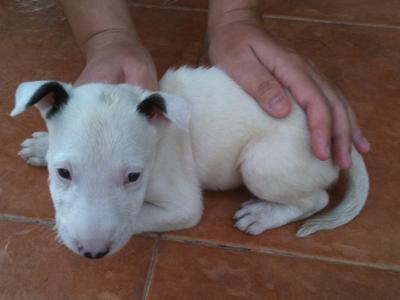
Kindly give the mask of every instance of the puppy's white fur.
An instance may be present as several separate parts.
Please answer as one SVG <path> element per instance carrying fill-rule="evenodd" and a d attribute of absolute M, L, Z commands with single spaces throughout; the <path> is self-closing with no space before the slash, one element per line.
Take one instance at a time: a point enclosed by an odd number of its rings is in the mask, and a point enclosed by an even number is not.
<path fill-rule="evenodd" d="M 267 116 L 244 91 L 218 68 L 182 68 L 167 72 L 159 83 L 166 106 L 164 117 L 145 117 L 136 110 L 138 105 L 150 95 L 148 91 L 126 85 L 89 84 L 76 88 L 63 84 L 69 95 L 68 101 L 57 114 L 46 120 L 49 134 L 35 134 L 22 145 L 21 156 L 33 165 L 42 166 L 47 162 L 50 176 L 50 188 L 55 207 L 58 233 L 62 240 L 72 251 L 82 254 L 77 249 L 80 244 L 99 249 L 108 245 L 113 253 L 123 246 L 134 233 L 153 231 L 167 231 L 194 226 L 200 219 L 202 212 L 201 189 L 226 190 L 245 184 L 256 198 L 243 204 L 235 215 L 237 228 L 251 234 L 259 234 L 266 230 L 308 217 L 324 208 L 328 202 L 326 190 L 338 178 L 338 168 L 330 161 L 321 161 L 315 158 L 310 149 L 310 136 L 304 111 L 293 101 L 292 111 L 287 118 L 278 120 Z M 353 166 L 349 173 L 350 180 L 348 192 L 340 205 L 333 210 L 308 221 L 297 231 L 300 237 L 324 229 L 331 229 L 348 222 L 360 212 L 367 197 L 368 189 L 368 177 L 362 157 L 352 149 Z M 24 111 L 32 95 L 45 82 L 35 82 L 22 84 L 17 92 L 13 116 Z M 137 183 L 127 185 L 123 183 L 129 169 L 142 173 Z M 51 107 L 52 102 L 45 99 L 36 104 L 44 117 Z M 71 170 L 72 180 L 66 181 L 57 174 L 57 167 Z"/>

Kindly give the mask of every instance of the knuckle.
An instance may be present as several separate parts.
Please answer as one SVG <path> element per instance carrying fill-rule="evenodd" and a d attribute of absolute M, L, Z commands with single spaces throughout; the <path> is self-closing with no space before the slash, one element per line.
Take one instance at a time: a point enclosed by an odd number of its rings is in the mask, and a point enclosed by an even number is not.
<path fill-rule="evenodd" d="M 346 110 L 344 104 L 339 100 L 331 100 L 331 105 L 332 109 L 335 114 L 339 114 L 338 118 L 339 117 L 346 117 L 347 119 L 347 115 Z"/>
<path fill-rule="evenodd" d="M 151 76 L 153 72 L 153 65 L 144 61 L 140 60 L 134 60 L 130 62 L 130 64 L 125 67 L 125 72 L 127 72 L 131 74 L 136 74 L 136 76 L 145 78 Z"/>
<path fill-rule="evenodd" d="M 339 127 L 341 131 L 348 133 L 350 132 L 351 125 L 351 121 L 348 114 L 347 113 L 344 105 L 340 102 L 334 104 L 332 104 L 333 116 L 336 124 L 335 124 L 338 129 Z"/>
<path fill-rule="evenodd" d="M 299 102 L 304 105 L 306 109 L 319 109 L 319 107 L 321 103 L 322 102 L 320 98 L 315 96 L 315 92 L 314 94 L 309 88 L 308 90 L 301 93 L 296 97 Z"/>
<path fill-rule="evenodd" d="M 289 56 L 294 57 L 300 57 L 299 53 L 294 49 L 290 48 L 286 48 L 286 51 Z"/>
<path fill-rule="evenodd" d="M 287 52 L 287 61 L 291 64 L 298 67 L 303 68 L 306 66 L 306 62 L 302 56 L 299 53 L 292 49 L 288 49 Z"/>
<path fill-rule="evenodd" d="M 229 40 L 227 40 L 221 44 L 221 43 L 216 46 L 209 45 L 209 54 L 210 58 L 212 61 L 217 60 L 219 61 L 234 60 L 242 59 L 243 55 L 243 53 L 246 53 L 246 49 L 244 48 L 242 44 L 238 43 L 234 40 L 227 39 Z"/>
<path fill-rule="evenodd" d="M 310 127 L 313 128 L 318 128 L 325 131 L 330 131 L 331 129 L 332 120 L 331 115 L 324 110 L 323 110 L 319 112 L 319 114 L 310 119 Z"/>
<path fill-rule="evenodd" d="M 330 131 L 330 124 L 331 124 L 329 116 L 328 118 L 326 118 L 321 116 L 319 117 L 313 117 L 315 118 L 309 117 L 309 125 L 311 129 L 318 129 L 324 131 L 324 132 L 329 131 Z"/>
<path fill-rule="evenodd" d="M 333 131 L 332 135 L 334 139 L 339 141 L 341 144 L 345 145 L 349 145 L 350 143 L 351 138 L 352 134 L 349 122 L 345 120 L 339 121 L 341 120 L 336 120 L 336 123 L 333 129 Z"/>
<path fill-rule="evenodd" d="M 350 132 L 348 132 L 344 130 L 336 130 L 332 133 L 332 137 L 336 140 L 339 141 L 342 145 L 346 145 L 346 146 L 350 144 L 351 137 L 349 133 Z"/>
<path fill-rule="evenodd" d="M 147 64 L 141 60 L 133 60 L 131 63 L 131 69 L 135 70 L 135 72 L 142 74 L 142 73 L 146 73 L 148 72 L 150 68 L 149 68 L 148 64 Z"/>
<path fill-rule="evenodd" d="M 281 92 L 281 88 L 277 81 L 276 81 L 273 79 L 266 79 L 268 80 L 263 80 L 257 87 L 257 94 L 261 96 L 269 95 L 273 95 L 277 94 Z"/>
<path fill-rule="evenodd" d="M 310 109 L 317 111 L 318 111 L 319 114 L 324 115 L 330 115 L 330 108 L 324 96 L 320 93 L 316 91 L 311 90 L 307 93 L 304 93 L 303 98 L 304 102 L 308 105 Z"/>

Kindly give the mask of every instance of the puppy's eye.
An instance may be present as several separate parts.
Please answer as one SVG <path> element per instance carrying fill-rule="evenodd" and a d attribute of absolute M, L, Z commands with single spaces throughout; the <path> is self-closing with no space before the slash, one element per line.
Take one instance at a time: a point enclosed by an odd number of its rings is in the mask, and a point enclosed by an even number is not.
<path fill-rule="evenodd" d="M 132 183 L 138 180 L 140 176 L 140 173 L 136 172 L 132 172 L 128 174 L 127 179 L 128 183 Z"/>
<path fill-rule="evenodd" d="M 57 171 L 59 175 L 60 176 L 65 179 L 70 180 L 71 180 L 71 175 L 69 171 L 67 169 L 63 168 L 58 168 Z"/>

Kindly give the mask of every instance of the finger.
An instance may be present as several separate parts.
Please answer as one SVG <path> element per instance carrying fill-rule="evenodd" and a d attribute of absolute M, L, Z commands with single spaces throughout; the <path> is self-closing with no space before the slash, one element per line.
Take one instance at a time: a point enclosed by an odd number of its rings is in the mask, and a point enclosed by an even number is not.
<path fill-rule="evenodd" d="M 121 75 L 117 71 L 100 67 L 93 67 L 92 65 L 88 65 L 82 72 L 74 83 L 74 87 L 75 87 L 88 83 L 96 82 L 107 83 L 119 83 L 121 79 Z"/>
<path fill-rule="evenodd" d="M 252 96 L 267 113 L 274 117 L 281 118 L 287 116 L 291 108 L 290 102 L 285 90 L 282 86 L 265 67 L 261 64 L 256 56 L 252 55 L 250 59 L 239 66 L 241 66 L 240 70 L 227 70 L 228 74 L 249 94 Z"/>
<path fill-rule="evenodd" d="M 370 149 L 370 145 L 368 141 L 364 135 L 363 136 L 362 130 L 357 121 L 357 119 L 349 103 L 346 98 L 340 90 L 336 88 L 334 88 L 336 92 L 336 93 L 341 99 L 347 112 L 347 113 L 350 123 L 352 140 L 357 150 L 361 153 L 367 153 Z"/>
<path fill-rule="evenodd" d="M 340 89 L 339 89 L 333 85 L 329 84 L 330 88 L 333 92 L 341 101 L 347 113 L 348 118 L 350 126 L 351 132 L 352 141 L 360 153 L 367 153 L 370 149 L 370 145 L 368 141 L 362 133 L 361 127 L 359 125 L 356 117 L 350 105 L 346 98 L 343 94 Z M 327 79 L 310 60 L 310 66 L 313 71 L 325 82 L 329 82 Z"/>
<path fill-rule="evenodd" d="M 142 87 L 146 89 L 151 91 L 155 91 L 158 90 L 158 84 L 157 79 L 149 76 L 145 76 L 127 75 L 125 78 L 124 82 L 130 84 Z"/>
<path fill-rule="evenodd" d="M 331 116 L 330 107 L 324 94 L 317 85 L 314 80 L 303 71 L 299 70 L 289 70 L 289 76 L 285 84 L 288 86 L 290 91 L 295 99 L 306 112 L 307 115 L 308 125 L 311 130 L 312 136 L 312 148 L 315 155 L 321 160 L 327 160 L 330 158 L 331 138 Z"/>
<path fill-rule="evenodd" d="M 355 146 L 357 150 L 361 153 L 367 153 L 370 149 L 370 145 L 368 141 L 365 136 L 364 136 L 360 127 L 358 123 L 355 115 L 353 111 L 347 101 L 344 101 L 345 105 L 350 121 L 350 123 L 352 131 L 352 139 Z"/>
<path fill-rule="evenodd" d="M 295 99 L 306 112 L 307 116 L 308 125 L 311 130 L 312 135 L 311 139 L 312 149 L 317 158 L 323 160 L 330 159 L 331 120 L 331 116 L 326 97 L 315 82 L 307 73 L 306 65 L 303 58 L 294 52 L 285 59 L 279 59 L 282 49 L 271 40 L 269 44 L 259 42 L 257 50 L 262 54 L 263 62 L 270 70 L 274 70 L 274 74 L 284 86 L 288 87 L 291 93 Z M 277 57 L 277 60 L 269 60 L 268 57 Z"/>
<path fill-rule="evenodd" d="M 131 66 L 125 70 L 125 72 L 123 82 L 134 85 L 137 85 L 149 90 L 153 91 L 158 90 L 158 86 L 157 75 L 155 68 L 144 66 L 145 67 L 135 66 Z"/>
<path fill-rule="evenodd" d="M 319 85 L 326 97 L 330 105 L 332 116 L 332 126 L 333 148 L 333 156 L 336 164 L 343 169 L 349 169 L 351 166 L 351 127 L 348 113 L 343 101 L 339 95 L 327 80 L 316 72 L 311 71 L 311 76 Z"/>

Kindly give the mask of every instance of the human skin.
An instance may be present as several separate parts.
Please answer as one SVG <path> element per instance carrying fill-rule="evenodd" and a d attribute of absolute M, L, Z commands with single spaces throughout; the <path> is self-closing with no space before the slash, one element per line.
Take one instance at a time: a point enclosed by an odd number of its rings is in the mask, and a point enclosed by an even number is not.
<path fill-rule="evenodd" d="M 303 58 L 293 50 L 284 47 L 278 43 L 264 30 L 260 10 L 260 1 L 254 0 L 212 0 L 210 3 L 208 25 L 209 43 L 209 55 L 211 63 L 219 65 L 245 90 L 251 95 L 267 113 L 278 118 L 287 116 L 291 108 L 285 89 L 289 90 L 301 107 L 306 111 L 309 127 L 312 132 L 312 148 L 315 155 L 321 160 L 325 160 L 332 156 L 337 165 L 344 169 L 350 168 L 351 164 L 350 150 L 353 143 L 361 154 L 369 151 L 369 143 L 362 133 L 355 116 L 349 104 L 343 95 L 310 61 Z"/>
<path fill-rule="evenodd" d="M 318 159 L 327 160 L 332 156 L 336 164 L 343 169 L 351 168 L 350 150 L 353 143 L 360 153 L 367 153 L 370 147 L 358 124 L 354 113 L 342 93 L 308 60 L 302 57 L 292 49 L 285 48 L 264 31 L 258 0 L 210 0 L 208 20 L 209 53 L 210 61 L 219 66 L 259 103 L 260 107 L 273 117 L 282 118 L 289 114 L 291 106 L 285 91 L 290 91 L 294 98 L 306 112 L 309 127 L 312 133 L 311 148 Z M 122 0 L 61 0 L 65 12 L 78 44 L 86 56 L 86 66 L 76 81 L 76 85 L 91 82 L 129 83 L 142 86 L 151 90 L 158 90 L 156 69 L 150 55 L 141 42 L 132 22 L 126 2 Z"/>
<path fill-rule="evenodd" d="M 61 0 L 64 12 L 70 24 L 76 40 L 80 48 L 85 55 L 86 59 L 86 66 L 77 79 L 74 85 L 79 85 L 90 82 L 127 83 L 141 86 L 150 90 L 157 90 L 158 85 L 156 68 L 149 53 L 140 40 L 132 21 L 127 4 L 125 0 Z"/>

